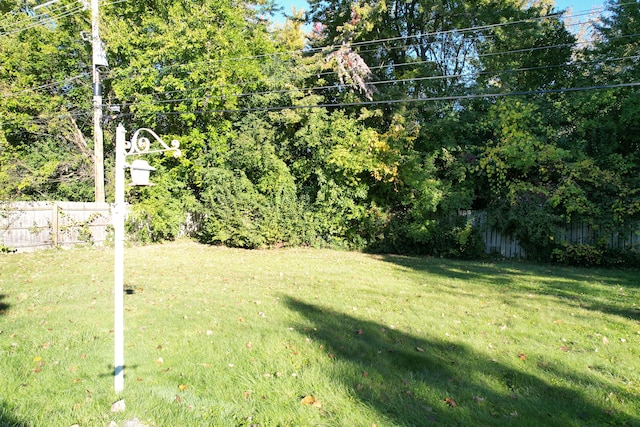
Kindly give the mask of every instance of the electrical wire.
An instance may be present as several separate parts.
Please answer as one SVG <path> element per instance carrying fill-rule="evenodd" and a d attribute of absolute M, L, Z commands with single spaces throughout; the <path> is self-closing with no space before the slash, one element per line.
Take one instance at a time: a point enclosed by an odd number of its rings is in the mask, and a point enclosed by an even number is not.
<path fill-rule="evenodd" d="M 288 105 L 268 107 L 251 107 L 232 109 L 203 109 L 179 111 L 162 111 L 156 113 L 165 116 L 191 114 L 197 115 L 210 114 L 228 114 L 262 112 L 274 112 L 286 110 L 304 110 L 355 107 L 382 105 L 390 105 L 402 103 L 451 102 L 479 99 L 494 99 L 506 97 L 539 95 L 588 91 L 635 87 L 640 86 L 640 82 L 630 82 L 626 83 L 552 89 L 543 89 L 527 91 L 519 91 L 488 93 L 480 93 L 461 95 L 394 99 L 350 102 L 339 102 L 298 105 Z M 75 117 L 87 116 L 91 114 L 88 110 L 74 113 L 56 114 L 40 117 L 31 121 L 18 121 L 23 124 L 45 124 L 54 118 Z M 120 119 L 135 116 L 137 113 L 122 113 L 114 116 L 113 119 Z M 0 127 L 5 124 L 18 123 L 17 120 L 12 122 L 0 122 Z"/>
<path fill-rule="evenodd" d="M 0 36 L 9 36 L 30 29 L 35 28 L 39 26 L 44 26 L 43 22 L 54 22 L 63 18 L 73 16 L 85 11 L 84 6 L 78 6 L 57 15 L 40 15 L 33 18 L 33 22 L 23 27 L 18 28 L 0 33 Z"/>
<path fill-rule="evenodd" d="M 90 73 L 82 73 L 75 76 L 69 77 L 62 80 L 57 81 L 44 84 L 37 86 L 2 94 L 2 97 L 8 98 L 11 97 L 16 97 L 25 94 L 53 87 L 60 87 L 72 82 L 77 81 L 90 76 Z"/>
<path fill-rule="evenodd" d="M 203 110 L 158 112 L 163 115 L 204 114 L 219 114 L 261 112 L 270 112 L 286 110 L 314 109 L 329 108 L 337 108 L 405 103 L 447 101 L 457 101 L 479 99 L 497 98 L 515 96 L 519 96 L 542 95 L 547 94 L 609 89 L 640 86 L 640 82 L 631 82 L 618 84 L 568 88 L 556 89 L 545 89 L 529 91 L 519 91 L 500 93 L 488 93 L 434 97 L 416 98 L 409 98 L 385 100 L 368 101 L 328 103 L 312 105 L 294 105 L 267 107 L 253 107 L 233 109 L 225 109 Z M 123 113 L 116 116 L 122 118 L 135 115 L 135 113 Z"/>
<path fill-rule="evenodd" d="M 487 28 L 492 28 L 524 22 L 531 22 L 536 20 L 559 16 L 558 12 L 540 18 L 481 26 L 471 27 L 461 30 L 450 30 L 418 35 L 372 40 L 364 42 L 354 43 L 351 46 L 362 45 L 370 45 L 376 43 L 384 43 L 392 40 L 396 40 L 412 38 L 421 38 L 441 34 L 452 34 L 455 32 L 476 30 Z M 199 63 L 212 63 L 226 61 L 237 61 L 251 59 L 259 59 L 271 56 L 281 55 L 288 52 L 273 54 L 264 54 L 246 57 L 226 58 L 222 60 L 208 61 L 202 61 Z M 528 51 L 532 49 L 549 49 L 555 47 L 564 47 L 569 44 L 540 47 L 510 51 L 492 53 L 490 55 L 505 54 Z M 452 76 L 429 76 L 422 79 L 452 78 Z M 261 93 L 249 93 L 245 94 L 227 95 L 228 96 L 248 96 L 260 94 Z M 307 54 L 308 50 L 292 51 L 287 53 L 295 52 L 297 54 Z M 304 88 L 300 89 L 292 89 L 292 91 L 303 90 L 317 90 L 314 88 Z M 40 86 L 32 89 L 39 89 L 51 85 L 53 83 Z M 128 0 L 118 0 L 109 4 L 114 4 L 123 2 Z M 191 64 L 176 64 L 175 67 L 193 65 Z M 585 14 L 576 14 L 574 15 L 567 15 L 564 17 L 580 16 Z M 319 47 L 314 49 L 319 50 L 323 50 L 328 47 Z M 394 81 L 388 81 L 386 82 L 380 82 L 377 84 L 391 83 Z M 264 92 L 261 94 L 279 93 L 272 91 L 270 92 Z M 416 65 L 416 62 L 406 64 Z M 172 102 L 170 99 L 162 102 Z M 402 64 L 397 64 L 392 67 L 396 67 Z M 167 69 L 175 66 L 166 66 Z M 328 87 L 319 87 L 323 90 Z M 509 70 L 504 70 L 501 72 L 509 72 Z M 340 45 L 332 45 L 333 48 Z M 381 68 L 390 66 L 378 66 Z M 546 68 L 553 67 L 548 65 Z M 510 72 L 518 71 L 517 69 Z M 334 72 L 326 74 L 334 74 Z M 588 13 L 593 15 L 593 12 Z"/>
<path fill-rule="evenodd" d="M 410 83 L 422 81 L 479 77 L 490 75 L 514 74 L 520 72 L 540 71 L 565 67 L 578 67 L 588 65 L 602 64 L 609 62 L 628 60 L 638 60 L 639 55 L 626 56 L 588 61 L 576 61 L 569 63 L 495 70 L 485 70 L 477 72 L 459 73 L 454 74 L 430 76 L 418 76 L 402 79 L 392 79 L 367 82 L 371 87 L 384 84 Z M 173 99 L 158 99 L 161 97 L 176 94 L 185 94 L 202 91 L 202 87 L 183 90 L 166 91 L 154 93 L 155 99 L 151 102 L 129 102 L 123 99 L 120 104 L 124 106 L 149 105 L 153 103 L 165 104 L 169 103 L 192 102 L 233 97 L 246 97 L 254 95 L 273 95 L 302 92 L 310 92 L 337 88 L 336 84 L 307 87 L 297 87 L 285 89 L 277 89 L 266 91 L 259 91 L 235 93 L 227 93 L 215 95 L 210 92 L 199 97 L 184 97 Z M 217 89 L 229 87 L 236 89 L 245 86 L 250 83 L 254 85 L 262 82 L 257 81 L 234 84 L 217 85 Z M 420 61 L 401 64 L 416 66 L 429 63 L 429 61 Z M 352 88 L 356 85 L 345 85 L 343 87 Z M 369 68 L 374 69 L 380 67 L 384 68 L 389 66 L 379 66 Z M 331 72 L 324 75 L 334 75 L 338 72 Z M 288 83 L 290 80 L 282 80 Z"/>
<path fill-rule="evenodd" d="M 482 30 L 491 29 L 525 23 L 529 23 L 563 16 L 560 12 L 544 15 L 544 16 L 515 21 L 504 22 L 470 27 L 459 29 L 444 30 L 424 33 L 385 38 L 374 39 L 365 41 L 348 43 L 351 48 L 356 47 L 387 43 L 394 41 L 417 39 L 416 40 L 445 35 L 454 34 L 474 33 Z M 253 60 L 278 57 L 309 55 L 318 52 L 325 52 L 327 55 L 343 46 L 342 44 L 333 44 L 324 46 L 303 48 L 303 49 L 278 52 L 234 57 L 214 59 L 192 62 L 188 64 L 174 64 L 162 66 L 164 70 L 170 70 L 174 68 L 190 67 L 205 64 L 214 64 L 228 62 L 232 62 Z M 595 15 L 596 12 L 592 11 L 569 15 L 564 16 L 564 18 L 587 15 Z M 148 67 L 149 71 L 156 67 Z M 572 25 L 587 25 L 587 23 Z M 136 69 L 139 71 L 144 69 Z"/>
<path fill-rule="evenodd" d="M 43 15 L 38 15 L 33 8 L 31 9 L 27 9 L 22 11 L 28 15 L 24 19 L 14 22 L 8 24 L 10 25 L 4 25 L 8 28 L 15 27 L 19 26 L 24 23 L 28 25 L 36 22 L 40 22 Z M 63 6 L 53 7 L 54 8 L 46 7 L 48 14 L 56 14 L 68 8 L 70 5 L 61 5 Z M 33 15 L 30 15 L 29 12 L 33 13 Z M 3 25 L 1 22 L 0 25 Z"/>

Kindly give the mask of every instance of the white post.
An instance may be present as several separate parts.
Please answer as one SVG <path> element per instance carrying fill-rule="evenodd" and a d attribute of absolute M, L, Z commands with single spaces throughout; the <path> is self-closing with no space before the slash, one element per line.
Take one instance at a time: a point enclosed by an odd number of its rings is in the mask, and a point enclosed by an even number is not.
<path fill-rule="evenodd" d="M 115 164 L 115 202 L 113 216 L 115 258 L 114 263 L 114 304 L 115 308 L 114 317 L 114 338 L 115 342 L 114 361 L 115 373 L 114 385 L 116 394 L 124 390 L 124 230 L 125 208 L 125 183 L 126 131 L 123 125 L 119 124 L 116 131 Z"/>
<path fill-rule="evenodd" d="M 119 124 L 116 131 L 115 162 L 115 202 L 113 211 L 114 243 L 115 258 L 114 263 L 114 339 L 115 343 L 114 356 L 114 385 L 116 394 L 124 390 L 124 246 L 125 232 L 124 228 L 125 222 L 125 170 L 128 166 L 126 162 L 126 155 L 155 153 L 160 152 L 173 151 L 175 157 L 181 156 L 178 140 L 173 140 L 170 148 L 154 131 L 144 128 L 136 130 L 128 144 L 126 140 L 126 130 L 123 125 Z M 150 150 L 150 142 L 148 138 L 139 136 L 141 131 L 149 132 L 162 147 L 158 150 Z M 145 168 L 147 173 L 152 169 L 147 163 Z M 147 183 L 136 183 L 139 185 Z"/>

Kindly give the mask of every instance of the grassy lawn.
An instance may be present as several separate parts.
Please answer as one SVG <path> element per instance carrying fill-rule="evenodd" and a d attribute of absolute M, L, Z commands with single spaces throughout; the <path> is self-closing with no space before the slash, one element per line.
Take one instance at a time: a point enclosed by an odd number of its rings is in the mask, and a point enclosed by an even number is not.
<path fill-rule="evenodd" d="M 465 262 L 308 249 L 248 251 L 205 246 L 183 240 L 172 244 L 126 248 L 125 283 L 125 390 L 119 396 L 113 392 L 113 251 L 107 248 L 0 255 L 0 426 L 126 426 L 139 419 L 138 426 L 449 426 L 563 426 L 640 425 L 640 272 L 634 271 L 574 269 L 518 263 Z M 111 403 L 124 398 L 127 410 L 111 413 Z"/>

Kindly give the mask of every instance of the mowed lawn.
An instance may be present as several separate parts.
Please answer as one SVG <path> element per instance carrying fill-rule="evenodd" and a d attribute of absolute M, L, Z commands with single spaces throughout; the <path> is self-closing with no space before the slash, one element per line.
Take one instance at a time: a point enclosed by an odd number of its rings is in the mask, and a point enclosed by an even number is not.
<path fill-rule="evenodd" d="M 466 262 L 427 258 L 373 255 L 317 249 L 239 250 L 182 242 L 125 249 L 125 390 L 117 396 L 113 389 L 113 249 L 93 248 L 0 255 L 0 426 L 365 426 L 640 426 L 640 273 L 636 271 L 564 268 L 515 262 Z M 124 399 L 126 410 L 112 413 L 113 402 Z"/>

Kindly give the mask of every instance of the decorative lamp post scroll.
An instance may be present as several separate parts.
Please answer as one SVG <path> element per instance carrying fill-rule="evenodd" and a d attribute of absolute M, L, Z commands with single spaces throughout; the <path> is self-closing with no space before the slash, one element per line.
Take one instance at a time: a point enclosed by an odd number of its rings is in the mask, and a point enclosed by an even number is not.
<path fill-rule="evenodd" d="M 125 169 L 131 169 L 132 185 L 144 186 L 149 184 L 149 173 L 154 170 L 146 161 L 139 159 L 133 161 L 131 165 L 126 163 L 127 156 L 173 151 L 174 157 L 178 157 L 182 154 L 179 149 L 179 141 L 175 140 L 171 141 L 171 146 L 167 145 L 153 130 L 142 128 L 135 131 L 130 141 L 126 141 L 126 131 L 123 125 L 119 124 L 116 131 L 115 164 L 115 202 L 113 211 L 114 243 L 115 247 L 114 274 L 114 338 L 115 342 L 114 355 L 114 386 L 116 394 L 124 390 L 124 243 L 125 233 L 124 229 L 125 217 Z M 150 149 L 153 141 L 158 142 L 162 148 L 156 149 Z M 140 134 L 146 133 L 152 136 L 153 140 Z"/>

